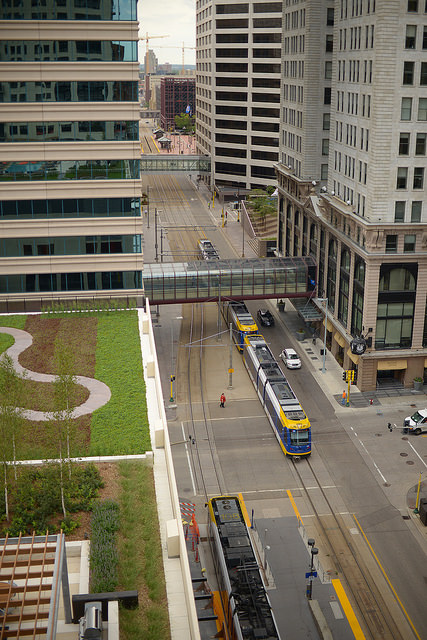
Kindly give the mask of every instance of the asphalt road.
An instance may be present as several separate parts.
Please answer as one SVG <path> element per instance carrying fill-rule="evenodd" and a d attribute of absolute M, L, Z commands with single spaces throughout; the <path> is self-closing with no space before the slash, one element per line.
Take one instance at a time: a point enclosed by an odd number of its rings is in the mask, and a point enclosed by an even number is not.
<path fill-rule="evenodd" d="M 397 428 L 391 434 L 386 427 L 388 421 L 401 425 L 403 417 L 411 412 L 408 399 L 403 398 L 394 405 L 344 411 L 318 383 L 312 371 L 322 363 L 312 359 L 310 344 L 298 344 L 284 318 L 275 313 L 276 327 L 262 330 L 276 356 L 286 345 L 295 347 L 304 362 L 300 371 L 287 371 L 287 375 L 312 424 L 313 442 L 313 459 L 319 461 L 319 468 L 326 486 L 334 487 L 348 514 L 354 514 L 396 595 L 399 609 L 403 608 L 415 627 L 416 633 L 407 637 L 427 638 L 427 618 L 425 614 L 427 563 L 427 533 L 408 519 L 408 494 L 416 485 L 420 474 L 427 471 L 427 438 L 405 438 Z M 291 462 L 283 456 L 236 350 L 234 358 L 233 390 L 224 389 L 227 382 L 228 350 L 225 341 L 222 349 L 211 350 L 205 376 L 216 456 L 225 488 L 228 492 L 243 492 L 249 512 L 253 510 L 256 518 L 273 521 L 295 515 L 284 490 L 294 491 L 297 506 L 302 516 L 310 518 L 310 509 L 297 483 Z M 178 489 L 181 497 L 192 500 L 202 511 L 205 497 L 199 493 L 192 465 L 192 457 L 188 445 L 182 443 L 188 439 L 187 413 L 184 399 L 177 409 L 168 409 L 170 435 L 173 446 L 174 460 Z M 169 375 L 178 351 L 178 327 L 183 310 L 179 307 L 161 307 L 155 331 L 159 362 L 165 384 L 165 404 L 169 404 Z M 207 227 L 206 234 L 214 243 L 223 257 L 233 257 L 231 245 L 223 229 L 212 229 L 212 217 L 201 195 L 187 179 L 183 177 L 176 179 L 187 203 L 187 214 L 199 228 Z M 220 412 L 218 398 L 223 389 L 227 396 L 226 416 Z M 248 305 L 254 315 L 259 305 L 255 302 Z M 269 558 L 273 574 L 275 557 Z M 146 249 L 150 242 L 148 233 L 145 237 Z M 173 204 L 164 206 L 165 212 L 169 207 L 173 213 Z M 146 260 L 150 261 L 148 250 Z"/>

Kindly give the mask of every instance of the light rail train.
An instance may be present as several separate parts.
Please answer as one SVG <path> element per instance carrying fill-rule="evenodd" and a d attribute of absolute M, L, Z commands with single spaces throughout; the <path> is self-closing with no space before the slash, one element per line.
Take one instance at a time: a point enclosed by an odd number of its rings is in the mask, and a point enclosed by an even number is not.
<path fill-rule="evenodd" d="M 243 511 L 244 506 L 237 496 L 221 496 L 211 498 L 207 504 L 209 510 L 208 525 L 208 535 L 215 567 L 224 614 L 224 618 L 228 633 L 225 637 L 235 640 L 280 640 L 280 637 L 262 576 L 253 547 Z"/>
<path fill-rule="evenodd" d="M 232 323 L 233 337 L 240 352 L 242 351 L 244 346 L 244 340 L 246 336 L 256 334 L 258 333 L 258 326 L 247 308 L 244 302 L 230 301 L 221 303 L 222 312 L 228 328 Z"/>
<path fill-rule="evenodd" d="M 311 454 L 311 428 L 310 423 L 298 399 L 269 348 L 263 336 L 259 335 L 247 335 L 244 340 L 243 359 L 247 369 L 278 441 L 283 451 L 287 455 L 298 457 L 307 456 Z"/>

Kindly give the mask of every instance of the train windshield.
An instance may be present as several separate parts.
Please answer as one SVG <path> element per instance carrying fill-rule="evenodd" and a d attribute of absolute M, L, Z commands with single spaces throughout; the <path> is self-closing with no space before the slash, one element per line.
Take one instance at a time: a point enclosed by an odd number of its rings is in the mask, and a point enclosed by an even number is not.
<path fill-rule="evenodd" d="M 301 421 L 306 419 L 306 416 L 303 410 L 292 410 L 288 411 L 284 411 L 286 417 L 288 420 L 297 421 Z"/>
<path fill-rule="evenodd" d="M 291 445 L 300 445 L 309 443 L 309 429 L 302 429 L 298 430 L 294 429 L 289 429 L 290 437 L 290 441 Z"/>

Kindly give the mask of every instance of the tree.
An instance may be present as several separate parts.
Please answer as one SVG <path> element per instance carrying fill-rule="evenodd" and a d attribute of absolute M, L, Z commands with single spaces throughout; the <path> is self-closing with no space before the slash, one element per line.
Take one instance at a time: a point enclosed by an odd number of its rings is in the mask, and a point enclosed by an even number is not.
<path fill-rule="evenodd" d="M 253 189 L 248 196 L 249 205 L 263 222 L 265 225 L 266 217 L 268 216 L 277 215 L 277 198 L 272 196 L 274 188 L 268 186 L 266 190 L 260 189 Z"/>
<path fill-rule="evenodd" d="M 0 360 L 0 457 L 3 468 L 4 487 L 5 509 L 6 520 L 9 520 L 8 481 L 8 468 L 12 459 L 16 479 L 16 445 L 19 440 L 19 436 L 23 424 L 24 418 L 22 405 L 25 405 L 24 388 L 24 376 L 19 375 L 15 369 L 12 358 L 4 353 Z"/>
<path fill-rule="evenodd" d="M 58 340 L 56 344 L 55 357 L 55 369 L 57 373 L 54 383 L 54 409 L 52 418 L 53 432 L 55 444 L 58 448 L 59 457 L 61 502 L 64 518 L 67 516 L 66 511 L 64 493 L 63 470 L 64 460 L 68 458 L 68 467 L 69 477 L 71 480 L 71 454 L 70 452 L 71 442 L 75 434 L 75 423 L 73 417 L 74 408 L 73 397 L 73 392 L 76 382 L 76 378 L 73 372 L 74 362 L 72 351 L 67 347 L 63 341 Z"/>
<path fill-rule="evenodd" d="M 194 133 L 195 129 L 195 120 L 194 116 L 189 116 L 191 115 L 184 113 L 175 116 L 175 122 L 176 128 L 184 130 L 187 133 Z"/>

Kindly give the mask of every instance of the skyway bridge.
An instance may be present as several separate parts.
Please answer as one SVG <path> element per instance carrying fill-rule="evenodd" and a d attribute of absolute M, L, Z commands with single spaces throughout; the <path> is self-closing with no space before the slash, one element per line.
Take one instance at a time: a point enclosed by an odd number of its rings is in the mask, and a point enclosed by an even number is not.
<path fill-rule="evenodd" d="M 209 156 L 184 154 L 178 155 L 167 153 L 169 154 L 144 154 L 141 158 L 141 174 L 183 173 L 211 174 L 211 159 Z"/>
<path fill-rule="evenodd" d="M 224 300 L 235 300 L 299 298 L 309 301 L 315 295 L 316 281 L 316 264 L 311 256 L 302 257 L 239 259 L 203 261 L 196 261 L 184 263 L 155 263 L 144 265 L 143 280 L 144 295 L 149 299 L 151 305 L 197 302 L 212 302 Z"/>

